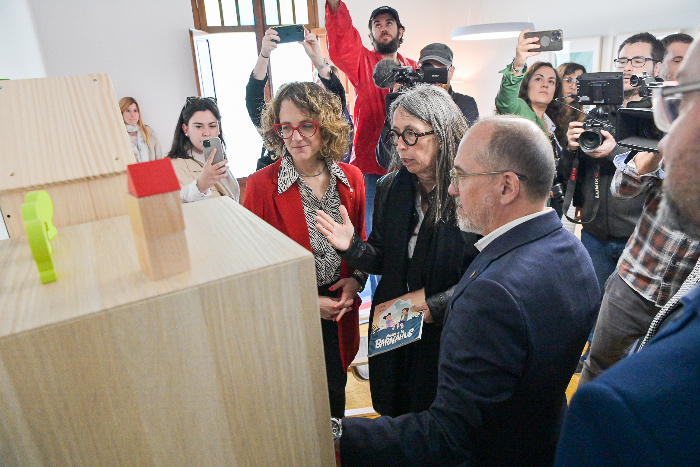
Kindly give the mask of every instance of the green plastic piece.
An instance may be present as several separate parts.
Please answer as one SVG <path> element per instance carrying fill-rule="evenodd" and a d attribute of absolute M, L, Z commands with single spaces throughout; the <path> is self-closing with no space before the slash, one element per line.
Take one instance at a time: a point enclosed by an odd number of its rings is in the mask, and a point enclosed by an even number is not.
<path fill-rule="evenodd" d="M 41 281 L 44 284 L 55 281 L 57 279 L 52 258 L 52 248 L 49 240 L 53 238 L 57 234 L 57 230 L 53 224 L 52 220 L 53 216 L 53 206 L 52 201 L 48 194 L 43 190 L 36 190 L 28 193 L 22 206 L 22 216 L 31 250 L 37 265 Z"/>

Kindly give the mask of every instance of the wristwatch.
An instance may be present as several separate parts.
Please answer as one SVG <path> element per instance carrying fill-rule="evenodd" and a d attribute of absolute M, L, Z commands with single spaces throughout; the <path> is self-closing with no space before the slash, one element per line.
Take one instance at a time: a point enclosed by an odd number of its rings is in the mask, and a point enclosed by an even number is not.
<path fill-rule="evenodd" d="M 342 420 L 337 418 L 331 418 L 331 422 L 333 439 L 334 442 L 338 441 L 342 435 Z"/>
<path fill-rule="evenodd" d="M 327 58 L 324 58 L 324 62 L 320 66 L 316 66 L 316 69 L 319 70 L 320 70 L 329 66 L 330 66 L 329 62 L 328 62 Z"/>

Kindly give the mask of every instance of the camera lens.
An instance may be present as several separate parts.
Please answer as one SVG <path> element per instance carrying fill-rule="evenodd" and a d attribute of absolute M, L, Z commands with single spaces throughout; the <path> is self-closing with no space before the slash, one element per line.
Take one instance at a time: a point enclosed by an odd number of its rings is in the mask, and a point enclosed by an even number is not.
<path fill-rule="evenodd" d="M 603 139 L 600 133 L 600 130 L 596 128 L 597 129 L 587 130 L 582 133 L 579 138 L 579 142 L 581 150 L 585 153 L 590 153 L 597 149 L 602 143 Z"/>
<path fill-rule="evenodd" d="M 202 141 L 203 147 L 208 148 L 210 147 L 210 141 L 208 140 L 204 140 Z"/>
<path fill-rule="evenodd" d="M 561 33 L 558 31 L 554 31 L 551 36 L 553 41 L 560 41 L 561 39 Z"/>

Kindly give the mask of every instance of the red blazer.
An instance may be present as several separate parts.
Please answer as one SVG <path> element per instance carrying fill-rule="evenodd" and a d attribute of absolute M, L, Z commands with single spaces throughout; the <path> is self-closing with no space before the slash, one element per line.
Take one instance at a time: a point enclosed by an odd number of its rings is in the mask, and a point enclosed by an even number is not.
<path fill-rule="evenodd" d="M 304 213 L 300 194 L 296 183 L 283 193 L 278 195 L 278 175 L 281 160 L 250 175 L 247 180 L 243 206 L 311 252 L 307 223 Z M 337 187 L 342 205 L 346 208 L 357 233 L 362 239 L 366 240 L 365 225 L 365 194 L 363 174 L 358 168 L 344 163 L 337 163 L 348 179 L 350 188 L 338 180 Z M 344 315 L 338 325 L 341 356 L 345 370 L 355 357 L 359 347 L 359 314 L 360 298 L 356 296 L 352 310 Z M 344 260 L 341 264 L 340 278 L 346 278 L 352 274 L 353 270 Z"/>

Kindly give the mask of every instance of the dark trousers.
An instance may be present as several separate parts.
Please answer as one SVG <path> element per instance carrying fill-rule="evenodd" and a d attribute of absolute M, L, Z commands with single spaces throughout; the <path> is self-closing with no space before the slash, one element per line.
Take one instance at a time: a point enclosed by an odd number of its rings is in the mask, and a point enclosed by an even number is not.
<path fill-rule="evenodd" d="M 589 354 L 584 363 L 579 385 L 590 381 L 627 356 L 630 347 L 637 340 L 645 336 L 653 319 L 660 308 L 653 302 L 646 299 L 633 289 L 622 279 L 618 273 L 613 273 L 607 283 L 592 341 Z"/>
<path fill-rule="evenodd" d="M 340 418 L 344 417 L 345 409 L 345 388 L 347 381 L 347 374 L 343 369 L 339 345 L 338 326 L 335 321 L 321 320 L 327 380 L 329 394 L 331 417 Z"/>
<path fill-rule="evenodd" d="M 334 321 L 321 319 L 322 332 L 327 380 L 329 394 L 331 417 L 340 418 L 344 417 L 345 409 L 345 389 L 347 381 L 347 373 L 343 368 L 340 350 L 340 345 L 338 331 L 338 324 Z M 339 291 L 330 291 L 327 286 L 318 286 L 318 295 L 323 296 L 336 297 Z"/>

